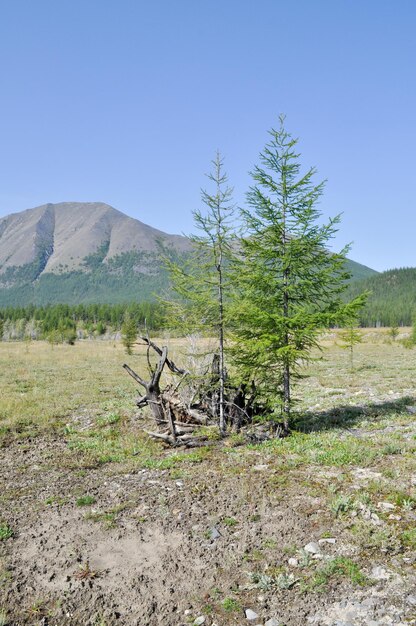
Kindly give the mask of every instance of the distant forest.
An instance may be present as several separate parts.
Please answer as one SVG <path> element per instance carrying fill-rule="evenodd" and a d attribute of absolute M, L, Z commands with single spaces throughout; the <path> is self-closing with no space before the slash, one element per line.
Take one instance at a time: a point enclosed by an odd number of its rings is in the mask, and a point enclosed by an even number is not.
<path fill-rule="evenodd" d="M 377 274 L 356 282 L 351 282 L 345 294 L 346 299 L 353 297 L 364 291 L 368 291 L 369 295 L 367 303 L 360 313 L 359 320 L 362 327 L 388 326 L 411 326 L 416 316 L 416 268 L 399 268 Z"/>
<path fill-rule="evenodd" d="M 102 336 L 108 332 L 115 333 L 120 330 L 126 318 L 134 320 L 138 327 L 146 327 L 151 331 L 158 330 L 162 325 L 162 310 L 160 304 L 153 302 L 142 302 L 140 303 L 118 304 L 114 305 L 104 304 L 79 304 L 73 306 L 65 304 L 48 305 L 40 307 L 31 304 L 26 307 L 7 307 L 0 310 L 0 339 L 15 340 L 49 338 L 54 331 L 63 332 L 63 340 L 77 332 L 79 338 Z"/>
<path fill-rule="evenodd" d="M 25 306 L 7 306 L 0 309 L 1 336 L 5 339 L 22 339 L 26 337 L 38 338 L 45 337 L 54 330 L 71 328 L 78 331 L 79 335 L 84 337 L 104 335 L 107 331 L 115 332 L 119 331 L 127 315 L 135 320 L 138 326 L 146 326 L 153 331 L 163 328 L 163 310 L 159 303 L 152 301 L 112 304 L 51 304 L 44 306 L 31 305 Z M 347 300 L 365 291 L 369 292 L 368 302 L 359 314 L 359 324 L 364 327 L 374 327 L 411 326 L 416 315 L 416 268 L 402 268 L 389 271 L 351 282 L 345 295 Z"/>

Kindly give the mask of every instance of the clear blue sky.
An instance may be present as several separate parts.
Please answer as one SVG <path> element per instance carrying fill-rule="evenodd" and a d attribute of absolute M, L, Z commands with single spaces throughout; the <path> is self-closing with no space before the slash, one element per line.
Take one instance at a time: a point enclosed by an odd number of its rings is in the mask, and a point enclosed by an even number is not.
<path fill-rule="evenodd" d="M 350 257 L 379 270 L 401 266 L 416 266 L 414 189 L 416 142 L 416 2 L 410 0 L 133 0 L 0 0 L 0 216 L 49 202 L 70 201 L 104 201 L 126 213 L 167 232 L 192 232 L 191 209 L 200 206 L 200 188 L 205 185 L 204 175 L 217 148 L 223 153 L 236 201 L 242 205 L 250 180 L 249 174 L 280 112 L 287 115 L 287 128 L 299 138 L 304 166 L 315 165 L 328 183 L 321 207 L 325 217 L 344 212 L 335 247 L 354 241 Z"/>

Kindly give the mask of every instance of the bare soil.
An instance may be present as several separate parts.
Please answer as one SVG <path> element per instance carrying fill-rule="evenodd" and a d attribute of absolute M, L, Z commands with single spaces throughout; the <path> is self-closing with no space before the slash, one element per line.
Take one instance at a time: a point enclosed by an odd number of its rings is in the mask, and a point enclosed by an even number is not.
<path fill-rule="evenodd" d="M 338 473 L 305 467 L 289 468 L 286 476 L 257 450 L 247 451 L 242 462 L 223 450 L 217 451 L 210 459 L 178 469 L 163 470 L 105 465 L 89 469 L 77 464 L 64 439 L 45 436 L 13 443 L 1 450 L 0 481 L 1 486 L 0 519 L 6 519 L 15 535 L 0 543 L 0 606 L 7 610 L 7 624 L 16 626 L 36 624 L 61 625 L 179 625 L 192 623 L 199 616 L 205 616 L 205 624 L 260 624 L 273 617 L 288 626 L 303 626 L 307 624 L 339 624 L 348 601 L 360 602 L 373 597 L 375 610 L 381 606 L 399 607 L 401 623 L 416 623 L 414 607 L 406 605 L 406 599 L 415 589 L 414 557 L 399 555 L 392 577 L 362 588 L 343 577 L 332 577 L 323 589 L 311 590 L 298 582 L 288 589 L 275 586 L 271 589 L 254 588 L 249 573 L 264 571 L 283 571 L 296 550 L 324 536 L 337 537 L 337 544 L 323 544 L 326 556 L 353 553 L 353 549 L 342 537 L 342 524 L 329 512 L 324 491 Z M 392 570 L 391 554 L 380 552 L 369 557 L 366 568 L 381 564 Z M 77 506 L 77 499 L 87 493 L 96 500 L 88 506 Z M 244 612 L 249 607 L 259 615 L 257 621 L 247 622 Z M 349 624 L 373 623 L 357 619 Z"/>

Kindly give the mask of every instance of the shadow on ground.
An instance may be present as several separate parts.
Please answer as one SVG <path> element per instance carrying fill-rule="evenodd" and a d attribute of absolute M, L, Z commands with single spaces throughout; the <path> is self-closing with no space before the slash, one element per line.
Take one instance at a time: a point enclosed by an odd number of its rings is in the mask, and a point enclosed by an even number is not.
<path fill-rule="evenodd" d="M 367 420 L 373 422 L 386 418 L 387 416 L 416 414 L 416 397 L 412 396 L 405 396 L 395 400 L 363 405 L 341 405 L 328 410 L 319 412 L 313 411 L 304 412 L 295 417 L 292 424 L 293 429 L 306 433 L 341 428 L 351 428 L 363 420 Z"/>

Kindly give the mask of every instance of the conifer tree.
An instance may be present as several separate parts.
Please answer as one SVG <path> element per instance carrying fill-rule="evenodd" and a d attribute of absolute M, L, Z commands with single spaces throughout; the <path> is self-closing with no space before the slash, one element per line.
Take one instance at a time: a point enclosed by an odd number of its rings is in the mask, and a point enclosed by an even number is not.
<path fill-rule="evenodd" d="M 226 295 L 230 287 L 227 269 L 232 252 L 232 243 L 234 239 L 233 220 L 232 188 L 227 185 L 228 178 L 223 169 L 223 160 L 218 152 L 212 163 L 212 170 L 207 176 L 212 186 L 212 191 L 201 190 L 201 199 L 206 208 L 204 212 L 198 209 L 193 211 L 194 224 L 198 233 L 189 237 L 192 247 L 192 251 L 188 258 L 180 263 L 167 261 L 173 289 L 178 297 L 175 301 L 170 301 L 167 308 L 169 323 L 179 327 L 182 332 L 195 332 L 201 331 L 206 334 L 213 333 L 216 338 L 216 348 L 218 355 L 219 402 L 218 400 L 220 432 L 224 433 L 226 429 L 224 407 L 224 389 L 226 373 L 225 367 Z"/>
<path fill-rule="evenodd" d="M 345 349 L 349 350 L 350 360 L 350 368 L 352 372 L 354 369 L 354 346 L 362 342 L 363 339 L 361 331 L 357 327 L 357 321 L 355 317 L 349 321 L 347 326 L 338 334 L 343 343 L 341 347 Z"/>
<path fill-rule="evenodd" d="M 297 149 L 297 141 L 286 131 L 282 115 L 278 129 L 270 131 L 270 139 L 260 156 L 260 163 L 252 172 L 253 184 L 247 195 L 248 209 L 241 211 L 246 233 L 241 243 L 241 254 L 234 271 L 236 290 L 233 313 L 235 342 L 234 359 L 240 371 L 248 380 L 253 379 L 262 391 L 264 401 L 272 411 L 281 413 L 286 428 L 288 428 L 292 402 L 292 385 L 299 373 L 300 365 L 311 356 L 311 350 L 316 346 L 319 333 L 324 329 L 348 319 L 363 303 L 361 295 L 349 303 L 341 302 L 340 294 L 344 291 L 349 274 L 344 269 L 346 248 L 339 253 L 329 253 L 328 244 L 336 231 L 339 217 L 332 218 L 327 224 L 321 224 L 318 203 L 323 191 L 324 183 L 314 184 L 315 169 L 311 168 L 302 174 Z"/>
<path fill-rule="evenodd" d="M 135 342 L 137 338 L 138 330 L 136 320 L 132 317 L 128 311 L 124 314 L 124 320 L 121 329 L 121 337 L 122 343 L 126 349 L 127 354 L 130 355 L 132 354 L 132 347 Z"/>

